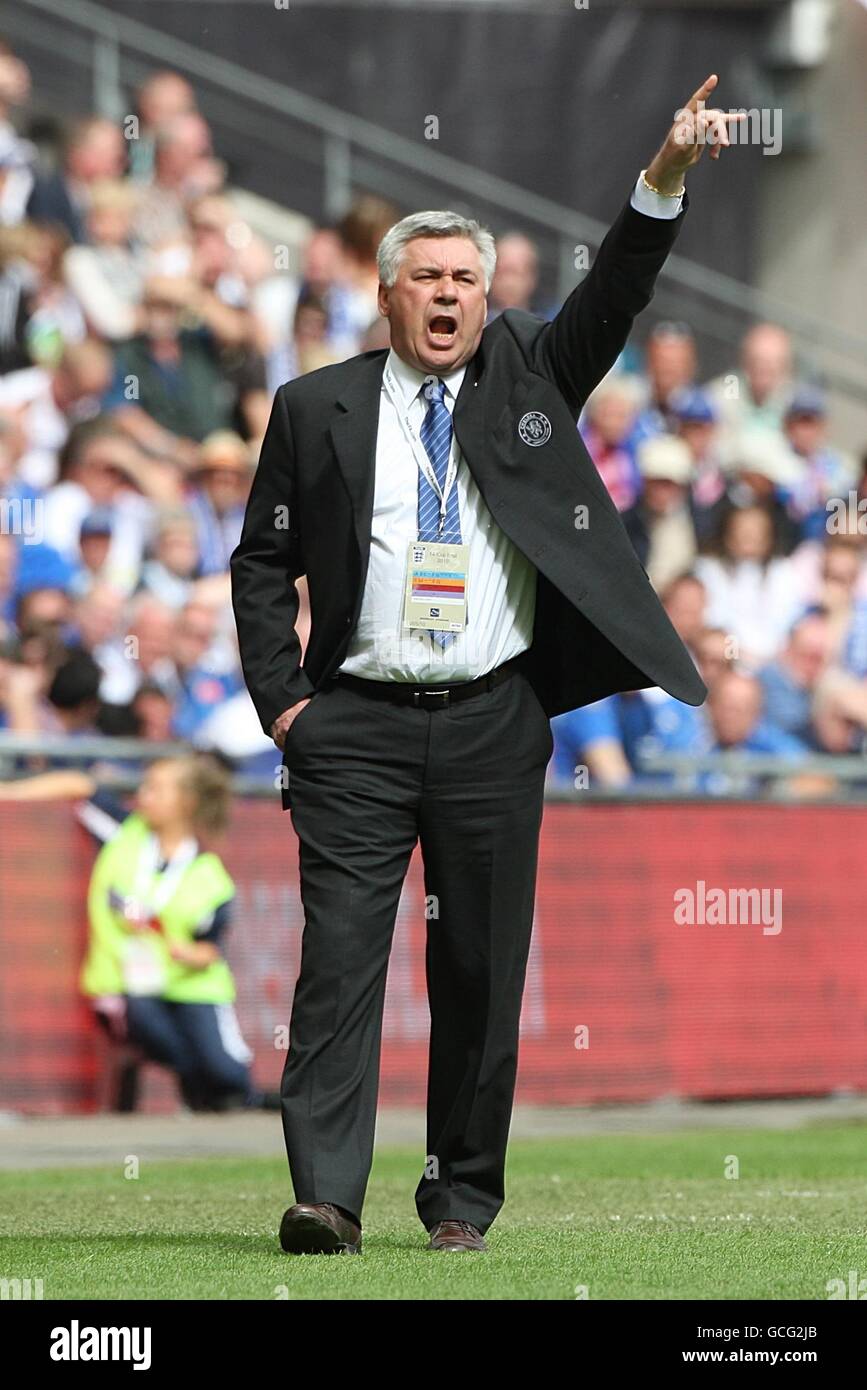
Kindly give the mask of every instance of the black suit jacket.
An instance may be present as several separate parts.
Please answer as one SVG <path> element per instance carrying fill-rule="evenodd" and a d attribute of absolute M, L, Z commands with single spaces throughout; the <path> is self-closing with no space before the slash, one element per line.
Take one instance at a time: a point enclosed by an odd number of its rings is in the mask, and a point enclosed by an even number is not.
<path fill-rule="evenodd" d="M 685 703 L 700 705 L 707 692 L 690 656 L 675 632 L 633 550 L 622 521 L 576 429 L 583 402 L 624 347 L 634 317 L 651 300 L 655 279 L 683 223 L 687 197 L 675 220 L 652 219 L 625 204 L 599 249 L 592 268 L 550 323 L 524 311 L 507 310 L 484 329 L 478 351 L 468 365 L 455 405 L 452 423 L 465 460 L 495 521 L 538 570 L 535 624 L 528 674 L 549 717 L 616 692 L 659 685 Z M 278 388 L 238 544 L 230 559 L 233 602 L 245 679 L 265 733 L 284 710 L 326 685 L 344 659 L 359 614 L 369 555 L 380 391 L 387 350 L 375 350 L 311 373 Z M 295 579 L 306 574 L 311 604 L 311 632 L 303 666 L 294 626 L 299 608 Z M 550 423 L 550 439 L 537 447 L 522 441 L 518 423 L 530 412 L 540 412 Z"/>

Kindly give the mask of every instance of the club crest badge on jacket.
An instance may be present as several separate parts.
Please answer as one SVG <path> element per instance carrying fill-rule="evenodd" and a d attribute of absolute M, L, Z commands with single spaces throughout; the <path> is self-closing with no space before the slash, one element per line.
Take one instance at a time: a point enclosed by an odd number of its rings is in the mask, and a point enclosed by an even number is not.
<path fill-rule="evenodd" d="M 518 423 L 518 433 L 521 440 L 530 447 L 538 447 L 547 443 L 552 436 L 552 426 L 547 416 L 538 411 L 531 411 L 524 415 Z"/>

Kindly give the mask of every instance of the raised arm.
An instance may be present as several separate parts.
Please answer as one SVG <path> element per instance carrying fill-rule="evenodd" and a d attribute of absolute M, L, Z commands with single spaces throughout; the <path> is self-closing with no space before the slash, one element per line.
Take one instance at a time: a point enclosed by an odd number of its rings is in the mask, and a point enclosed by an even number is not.
<path fill-rule="evenodd" d="M 644 187 L 659 201 L 683 197 L 677 217 L 653 216 L 635 208 L 631 194 L 603 241 L 590 271 L 568 298 L 554 320 L 542 330 L 534 346 L 534 369 L 554 380 L 576 414 L 623 349 L 635 317 L 650 303 L 657 277 L 679 233 L 689 201 L 684 182 L 685 171 L 700 158 L 706 143 L 711 147 L 711 157 L 718 160 L 721 148 L 729 144 L 728 123 L 744 119 L 744 114 L 706 108 L 706 100 L 719 80 L 713 73 L 678 112 L 666 138 L 642 176 Z"/>

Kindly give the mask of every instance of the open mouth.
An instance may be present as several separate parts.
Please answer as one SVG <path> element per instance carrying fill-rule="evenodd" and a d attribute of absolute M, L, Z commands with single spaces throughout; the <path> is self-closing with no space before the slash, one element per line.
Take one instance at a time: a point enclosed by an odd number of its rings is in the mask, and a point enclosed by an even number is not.
<path fill-rule="evenodd" d="M 428 325 L 428 334 L 431 341 L 434 346 L 447 348 L 453 344 L 457 331 L 457 320 L 450 314 L 437 314 L 430 321 Z"/>

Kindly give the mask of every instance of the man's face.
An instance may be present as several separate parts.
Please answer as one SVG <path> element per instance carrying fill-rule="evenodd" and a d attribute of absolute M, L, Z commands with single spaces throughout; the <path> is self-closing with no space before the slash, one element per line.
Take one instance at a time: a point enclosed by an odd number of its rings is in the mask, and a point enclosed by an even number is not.
<path fill-rule="evenodd" d="M 379 312 L 390 320 L 392 346 L 399 357 L 418 370 L 442 375 L 465 365 L 477 351 L 488 309 L 480 254 L 472 241 L 463 237 L 418 237 L 405 246 L 394 287 L 379 286 Z"/>
<path fill-rule="evenodd" d="M 178 615 L 174 632 L 172 652 L 176 664 L 185 671 L 194 669 L 205 655 L 216 634 L 216 617 L 213 611 L 200 604 L 190 603 Z"/>
<path fill-rule="evenodd" d="M 324 293 L 340 278 L 342 254 L 339 239 L 335 233 L 327 229 L 319 229 L 312 236 L 304 252 L 303 278 L 314 291 L 320 294 Z"/>
<path fill-rule="evenodd" d="M 791 346 L 786 332 L 771 325 L 759 326 L 746 336 L 742 349 L 743 368 L 754 400 L 759 404 L 785 383 L 791 374 Z"/>
<path fill-rule="evenodd" d="M 833 583 L 849 593 L 853 589 L 858 578 L 861 562 L 859 550 L 857 546 L 846 543 L 832 546 L 825 553 L 821 571 L 823 580 L 827 583 Z"/>
<path fill-rule="evenodd" d="M 706 591 L 700 582 L 689 580 L 683 580 L 672 587 L 665 599 L 665 608 L 670 620 L 684 642 L 688 644 L 695 642 L 702 630 L 706 604 Z"/>
<path fill-rule="evenodd" d="M 729 656 L 728 651 L 729 637 L 724 632 L 709 628 L 699 635 L 696 641 L 696 660 L 703 679 L 709 688 L 713 686 L 721 675 L 728 669 Z"/>
<path fill-rule="evenodd" d="M 232 467 L 228 461 L 211 467 L 201 469 L 199 475 L 203 486 L 216 510 L 220 514 L 246 500 L 251 482 L 251 473 L 235 459 Z"/>
<path fill-rule="evenodd" d="M 789 416 L 785 423 L 785 431 L 792 448 L 801 456 L 808 457 L 819 450 L 824 441 L 826 429 L 826 420 L 820 415 L 798 414 Z"/>
<path fill-rule="evenodd" d="M 531 242 L 523 237 L 507 237 L 498 242 L 496 271 L 491 288 L 491 296 L 497 306 L 528 308 L 538 285 L 538 268 L 536 252 Z"/>
<path fill-rule="evenodd" d="M 148 293 L 143 302 L 145 321 L 145 333 L 152 341 L 165 342 L 176 339 L 180 332 L 180 316 L 178 306 L 169 299 L 163 299 L 156 293 Z"/>
<path fill-rule="evenodd" d="M 592 424 L 604 444 L 614 446 L 621 444 L 629 433 L 636 415 L 636 407 L 628 396 L 612 391 L 600 397 L 590 408 Z"/>
<path fill-rule="evenodd" d="M 80 553 L 85 568 L 95 573 L 100 569 L 105 562 L 111 545 L 111 536 L 104 533 L 96 533 L 80 538 Z"/>
<path fill-rule="evenodd" d="M 171 737 L 172 704 L 166 696 L 156 691 L 145 691 L 136 697 L 133 707 L 141 728 L 141 737 L 158 742 L 169 741 Z"/>
<path fill-rule="evenodd" d="M 647 347 L 646 358 L 647 371 L 650 378 L 655 399 L 663 403 L 677 389 L 689 385 L 695 375 L 696 367 L 695 345 L 691 338 L 673 334 L 663 334 L 650 340 Z"/>
<path fill-rule="evenodd" d="M 195 528 L 183 521 L 165 527 L 159 537 L 157 544 L 157 557 L 171 573 L 187 578 L 191 575 L 198 561 L 198 546 Z"/>
<path fill-rule="evenodd" d="M 684 503 L 686 496 L 686 488 L 674 480 L 666 478 L 646 478 L 644 484 L 644 500 L 647 510 L 655 516 L 662 516 L 670 514 L 676 510 Z"/>
<path fill-rule="evenodd" d="M 730 673 L 727 677 L 723 677 L 711 691 L 708 701 L 708 709 L 718 743 L 725 747 L 736 747 L 748 738 L 760 717 L 762 705 L 761 690 L 755 679 Z"/>
<path fill-rule="evenodd" d="M 785 657 L 789 669 L 801 686 L 813 690 L 826 667 L 831 654 L 831 631 L 825 618 L 816 616 L 803 619 L 792 634 Z"/>
<path fill-rule="evenodd" d="M 716 431 L 716 424 L 712 422 L 685 420 L 680 423 L 678 432 L 680 436 L 688 446 L 695 460 L 700 460 L 704 458 L 713 442 Z"/>
<path fill-rule="evenodd" d="M 137 638 L 138 661 L 142 668 L 149 669 L 158 661 L 168 656 L 170 652 L 175 619 L 172 613 L 158 606 L 150 611 L 146 609 L 138 615 L 132 630 L 132 635 Z"/>
<path fill-rule="evenodd" d="M 79 462 L 76 472 L 76 480 L 84 487 L 93 503 L 99 506 L 108 506 L 114 502 L 120 490 L 130 482 L 124 467 L 125 462 L 134 460 L 135 452 L 124 439 L 112 437 L 94 440 L 88 445 Z"/>
<path fill-rule="evenodd" d="M 176 73 L 165 73 L 145 84 L 140 93 L 138 105 L 143 124 L 151 128 L 167 124 L 181 115 L 195 110 L 195 96 L 189 84 Z"/>
<path fill-rule="evenodd" d="M 73 177 L 87 183 L 102 179 L 119 179 L 123 173 L 126 155 L 125 143 L 121 131 L 111 123 L 107 121 L 95 124 L 83 139 L 68 153 L 67 166 Z"/>
<path fill-rule="evenodd" d="M 116 632 L 122 616 L 123 604 L 122 595 L 115 589 L 103 584 L 94 584 L 88 591 L 87 595 L 76 604 L 73 620 L 88 648 L 109 641 Z"/>

